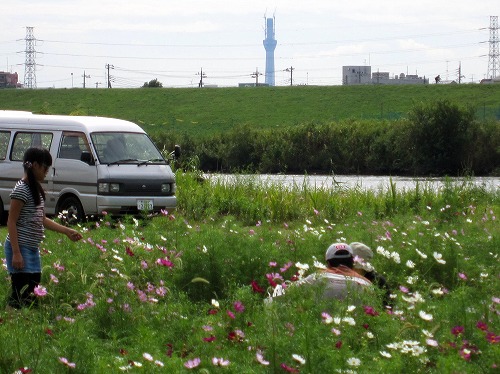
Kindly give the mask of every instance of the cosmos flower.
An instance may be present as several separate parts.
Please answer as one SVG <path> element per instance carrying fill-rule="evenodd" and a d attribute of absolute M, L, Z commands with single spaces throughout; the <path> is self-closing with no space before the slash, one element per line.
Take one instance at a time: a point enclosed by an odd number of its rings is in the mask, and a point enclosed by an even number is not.
<path fill-rule="evenodd" d="M 47 291 L 46 288 L 40 285 L 37 285 L 34 289 L 33 293 L 38 297 L 43 297 L 47 295 Z"/>
<path fill-rule="evenodd" d="M 73 369 L 76 367 L 76 364 L 68 361 L 70 360 L 66 359 L 68 358 L 62 357 L 58 357 L 59 361 L 66 366 Z"/>
<path fill-rule="evenodd" d="M 422 319 L 427 321 L 431 321 L 433 318 L 432 314 L 429 314 L 421 310 L 420 312 L 419 310 L 419 315 Z"/>
<path fill-rule="evenodd" d="M 304 365 L 306 362 L 306 360 L 301 356 L 297 354 L 293 354 L 292 356 L 294 360 L 301 364 L 302 365 Z"/>
<path fill-rule="evenodd" d="M 228 366 L 230 363 L 230 361 L 222 358 L 213 357 L 212 360 L 213 365 L 218 366 Z"/>
<path fill-rule="evenodd" d="M 199 366 L 201 362 L 201 359 L 197 357 L 192 360 L 188 360 L 184 365 L 187 369 L 193 369 Z"/>
<path fill-rule="evenodd" d="M 348 365 L 356 367 L 360 366 L 361 362 L 361 360 L 357 358 L 353 357 L 352 357 L 348 359 L 347 362 Z"/>
<path fill-rule="evenodd" d="M 261 351 L 257 351 L 256 354 L 256 360 L 262 365 L 266 366 L 270 364 L 270 362 L 265 360 Z"/>
<path fill-rule="evenodd" d="M 441 264 L 446 264 L 446 261 L 442 258 L 442 254 L 438 253 L 439 252 L 434 252 L 433 255 L 436 261 Z"/>

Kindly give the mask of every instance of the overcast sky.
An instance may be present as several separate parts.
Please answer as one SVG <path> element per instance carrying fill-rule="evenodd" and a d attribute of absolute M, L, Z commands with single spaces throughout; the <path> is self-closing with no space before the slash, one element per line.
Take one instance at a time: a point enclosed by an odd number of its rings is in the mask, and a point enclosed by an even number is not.
<path fill-rule="evenodd" d="M 25 75 L 26 26 L 32 27 L 36 43 L 36 87 L 83 87 L 83 73 L 87 74 L 86 87 L 106 87 L 106 64 L 111 65 L 112 87 L 138 87 L 156 77 L 165 87 L 193 87 L 198 85 L 201 69 L 205 75 L 204 84 L 235 87 L 241 82 L 255 82 L 254 72 L 258 71 L 259 84 L 265 80 L 265 51 L 263 46 L 265 17 L 275 17 L 275 36 L 277 43 L 275 54 L 275 80 L 277 86 L 293 84 L 338 85 L 342 83 L 342 65 L 370 65 L 372 70 L 394 74 L 416 74 L 432 79 L 439 74 L 443 80 L 457 80 L 460 65 L 464 83 L 477 82 L 487 75 L 490 32 L 490 16 L 499 16 L 500 8 L 493 0 L 431 0 L 409 1 L 405 0 L 349 1 L 323 0 L 252 0 L 145 0 L 141 1 L 79 0 L 3 0 L 0 27 L 0 71 L 17 72 L 22 83 Z"/>

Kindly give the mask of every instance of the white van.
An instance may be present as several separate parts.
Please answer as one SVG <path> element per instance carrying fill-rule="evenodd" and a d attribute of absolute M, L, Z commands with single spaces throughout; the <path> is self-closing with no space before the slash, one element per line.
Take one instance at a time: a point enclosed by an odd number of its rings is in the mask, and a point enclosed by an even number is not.
<path fill-rule="evenodd" d="M 0 218 L 9 211 L 10 205 L 9 195 L 16 182 L 23 176 L 22 158 L 28 147 L 43 147 L 50 151 L 53 161 L 43 185 L 46 195 L 45 209 L 48 215 L 64 214 L 68 220 L 82 219 L 86 216 L 101 214 L 105 212 L 118 215 L 129 214 L 136 214 L 143 211 L 159 212 L 163 209 L 168 210 L 176 207 L 176 190 L 175 177 L 168 162 L 144 131 L 136 124 L 123 120 L 99 117 L 48 115 L 39 115 L 26 112 L 0 110 Z M 181 148 L 176 147 L 176 158 L 179 154 Z"/>

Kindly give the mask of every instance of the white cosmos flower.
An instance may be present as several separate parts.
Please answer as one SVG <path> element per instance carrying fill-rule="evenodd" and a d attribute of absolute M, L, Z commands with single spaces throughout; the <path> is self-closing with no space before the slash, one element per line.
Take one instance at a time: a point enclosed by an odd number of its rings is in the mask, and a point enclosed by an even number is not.
<path fill-rule="evenodd" d="M 212 306 L 216 307 L 214 308 L 219 308 L 219 306 L 220 306 L 218 301 L 214 299 L 212 299 L 211 302 Z"/>
<path fill-rule="evenodd" d="M 393 356 L 388 352 L 386 351 L 381 351 L 379 352 L 383 357 L 390 358 Z"/>
<path fill-rule="evenodd" d="M 352 305 L 348 306 L 348 307 L 347 311 L 350 312 L 354 311 L 356 308 L 356 306 Z"/>
<path fill-rule="evenodd" d="M 298 362 L 303 365 L 306 363 L 306 360 L 301 356 L 297 354 L 293 354 L 292 356 L 294 360 Z"/>
<path fill-rule="evenodd" d="M 441 264 L 446 264 L 446 262 L 443 258 L 442 260 L 442 254 L 438 253 L 439 252 L 434 252 L 433 255 L 437 262 Z"/>
<path fill-rule="evenodd" d="M 353 357 L 352 357 L 348 359 L 347 362 L 348 365 L 357 367 L 360 366 L 361 362 L 361 360 L 357 358 Z"/>
<path fill-rule="evenodd" d="M 427 255 L 420 251 L 416 248 L 415 247 L 416 252 L 424 259 L 428 258 L 427 257 Z"/>
<path fill-rule="evenodd" d="M 406 262 L 406 266 L 410 268 L 414 268 L 415 267 L 415 263 L 413 261 L 409 260 Z"/>
<path fill-rule="evenodd" d="M 429 314 L 423 311 L 419 311 L 419 315 L 422 319 L 427 321 L 431 321 L 433 318 L 432 314 Z"/>

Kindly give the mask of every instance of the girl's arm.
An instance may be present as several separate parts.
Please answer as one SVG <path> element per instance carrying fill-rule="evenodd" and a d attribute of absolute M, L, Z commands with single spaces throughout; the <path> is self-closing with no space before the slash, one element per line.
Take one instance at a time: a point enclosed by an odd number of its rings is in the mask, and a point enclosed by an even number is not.
<path fill-rule="evenodd" d="M 13 254 L 12 265 L 14 269 L 20 269 L 24 268 L 24 260 L 21 254 L 18 241 L 17 222 L 20 215 L 21 210 L 24 205 L 23 201 L 16 199 L 11 199 L 11 201 L 8 218 L 7 225 L 9 237 L 12 248 Z"/>
<path fill-rule="evenodd" d="M 44 227 L 50 230 L 60 233 L 65 234 L 70 240 L 75 241 L 82 239 L 82 235 L 77 231 L 68 227 L 62 225 L 52 220 L 47 217 L 44 217 L 44 222 L 43 220 Z"/>

